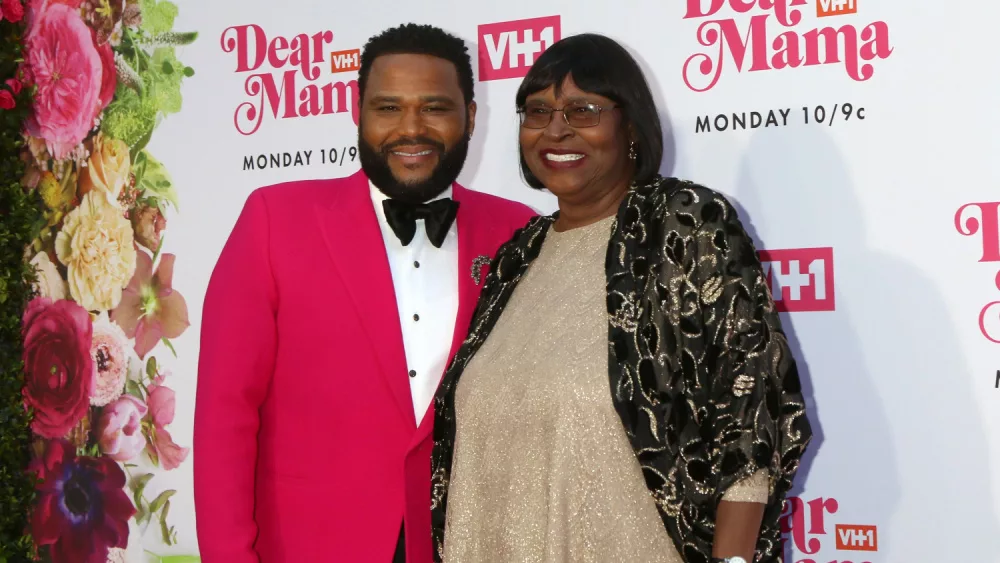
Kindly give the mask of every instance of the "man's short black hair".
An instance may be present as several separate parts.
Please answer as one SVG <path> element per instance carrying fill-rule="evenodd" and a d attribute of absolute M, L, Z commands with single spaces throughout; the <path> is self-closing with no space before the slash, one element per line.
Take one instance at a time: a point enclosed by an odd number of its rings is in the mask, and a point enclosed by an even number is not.
<path fill-rule="evenodd" d="M 555 86 L 557 95 L 565 79 L 570 76 L 579 89 L 611 99 L 621 107 L 625 118 L 624 125 L 631 125 L 635 136 L 637 158 L 634 181 L 640 185 L 649 182 L 658 172 L 663 156 L 663 136 L 657 107 L 652 93 L 639 64 L 623 46 L 611 38 L 599 34 L 585 33 L 564 38 L 543 52 L 528 71 L 515 96 L 516 107 L 522 108 L 528 96 Z M 541 190 L 545 187 L 531 172 L 523 156 L 523 152 L 519 150 L 522 175 L 529 186 Z"/>
<path fill-rule="evenodd" d="M 420 54 L 434 56 L 451 62 L 456 68 L 460 86 L 467 106 L 474 100 L 474 81 L 471 60 L 468 49 L 463 40 L 434 26 L 409 23 L 388 29 L 369 39 L 363 48 L 358 74 L 358 97 L 363 100 L 367 80 L 374 60 L 380 56 L 394 54 Z"/>

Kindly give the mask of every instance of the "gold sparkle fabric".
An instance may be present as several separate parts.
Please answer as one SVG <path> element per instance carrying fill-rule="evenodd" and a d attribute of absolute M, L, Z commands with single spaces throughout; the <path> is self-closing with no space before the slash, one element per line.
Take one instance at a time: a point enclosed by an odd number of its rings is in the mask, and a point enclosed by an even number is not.
<path fill-rule="evenodd" d="M 732 204 L 722 194 L 692 182 L 658 176 L 646 183 L 632 185 L 612 224 L 604 264 L 603 288 L 607 315 L 607 374 L 612 402 L 664 528 L 686 563 L 703 563 L 711 558 L 718 506 L 732 488 L 749 478 L 766 478 L 768 489 L 756 551 L 756 563 L 782 562 L 781 509 L 812 436 L 796 366 L 757 253 Z M 434 448 L 432 452 L 431 514 L 435 561 L 442 561 L 451 503 L 457 432 L 456 389 L 481 348 L 494 337 L 494 330 L 534 266 L 557 215 L 534 218 L 501 247 L 491 262 L 467 336 L 445 374 L 435 396 Z M 581 390 L 566 385 L 550 395 L 547 405 L 559 413 Z M 535 331 L 535 326 L 506 320 L 519 331 Z M 548 365 L 546 354 L 518 351 Z M 519 417 L 504 425 L 516 429 Z M 478 480 L 472 486 L 498 486 Z M 556 377 L 540 368 L 533 373 Z M 562 284 L 576 285 L 564 277 Z"/>
<path fill-rule="evenodd" d="M 444 549 L 445 562 L 582 562 L 639 561 L 651 563 L 683 563 L 662 523 L 612 400 L 608 376 L 608 318 L 605 285 L 605 257 L 614 217 L 562 233 L 551 229 L 534 263 L 511 298 L 492 333 L 469 364 L 455 391 L 456 439 Z M 767 502 L 768 477 L 764 471 L 730 489 L 727 500 Z"/>

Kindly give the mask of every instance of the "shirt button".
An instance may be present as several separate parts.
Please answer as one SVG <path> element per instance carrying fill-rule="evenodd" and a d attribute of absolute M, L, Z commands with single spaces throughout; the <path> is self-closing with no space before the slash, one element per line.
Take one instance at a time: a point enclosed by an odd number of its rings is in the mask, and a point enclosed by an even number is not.
<path fill-rule="evenodd" d="M 419 261 L 414 261 L 414 267 L 416 268 L 420 268 L 420 264 Z"/>
<path fill-rule="evenodd" d="M 419 321 L 420 318 L 418 314 L 414 314 L 413 316 L 413 320 L 415 321 Z"/>
<path fill-rule="evenodd" d="M 415 370 L 410 370 L 409 372 L 409 376 L 412 378 L 416 376 L 417 374 Z"/>

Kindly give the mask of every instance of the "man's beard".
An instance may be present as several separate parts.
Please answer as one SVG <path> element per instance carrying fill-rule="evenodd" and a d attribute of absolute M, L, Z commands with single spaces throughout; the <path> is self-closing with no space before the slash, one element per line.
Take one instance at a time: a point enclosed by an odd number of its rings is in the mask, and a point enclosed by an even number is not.
<path fill-rule="evenodd" d="M 383 147 L 379 150 L 367 143 L 362 136 L 359 126 L 358 151 L 362 169 L 375 186 L 387 196 L 393 199 L 410 203 L 422 203 L 432 200 L 447 190 L 457 178 L 463 167 L 467 156 L 470 136 L 466 135 L 448 152 L 442 144 L 423 137 L 404 138 Z M 403 147 L 417 145 L 432 146 L 440 155 L 438 163 L 429 177 L 421 181 L 411 182 L 402 182 L 396 179 L 392 172 L 387 160 L 390 152 Z"/>

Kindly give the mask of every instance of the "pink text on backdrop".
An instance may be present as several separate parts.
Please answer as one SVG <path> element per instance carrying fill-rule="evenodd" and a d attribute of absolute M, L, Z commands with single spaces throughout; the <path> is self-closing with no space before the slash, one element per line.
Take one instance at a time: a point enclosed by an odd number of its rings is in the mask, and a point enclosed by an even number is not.
<path fill-rule="evenodd" d="M 840 559 L 829 560 L 819 552 L 824 551 L 824 541 L 834 536 L 833 546 L 828 541 L 825 546 L 827 552 L 831 548 L 841 551 L 877 551 L 877 527 L 866 525 L 830 525 L 826 517 L 837 513 L 841 505 L 836 499 L 820 497 L 807 501 L 799 497 L 788 497 L 783 506 L 779 522 L 783 552 L 789 547 L 798 555 L 813 556 L 800 559 L 788 558 L 789 562 L 800 563 L 869 563 L 869 561 Z M 791 546 L 787 545 L 790 539 Z"/>
<path fill-rule="evenodd" d="M 357 125 L 358 121 L 358 95 L 357 80 L 333 81 L 322 84 L 316 83 L 322 75 L 326 59 L 325 48 L 333 42 L 333 31 L 320 31 L 311 35 L 299 34 L 289 39 L 279 35 L 269 39 L 261 26 L 251 24 L 229 27 L 220 35 L 223 52 L 236 54 L 236 73 L 250 73 L 244 84 L 245 93 L 252 99 L 239 104 L 234 115 L 234 125 L 242 135 L 251 135 L 258 131 L 266 114 L 275 119 L 287 119 L 349 112 Z"/>
<path fill-rule="evenodd" d="M 979 202 L 963 204 L 955 213 L 954 222 L 956 230 L 961 234 L 967 236 L 979 235 L 982 247 L 982 254 L 978 262 L 1000 262 L 1000 202 Z M 979 316 L 979 328 L 984 337 L 994 343 L 1000 344 L 1000 301 L 993 301 L 985 305 L 981 310 Z M 1000 291 L 1000 270 L 994 278 L 994 284 Z M 978 211 L 979 217 L 974 217 L 974 210 Z M 964 219 L 968 211 L 970 216 Z"/>
<path fill-rule="evenodd" d="M 831 311 L 835 310 L 835 285 L 833 249 L 829 247 L 815 248 L 771 250 L 759 250 L 760 260 L 775 303 L 778 310 L 784 312 Z"/>
<path fill-rule="evenodd" d="M 737 72 L 775 70 L 842 63 L 847 74 L 856 81 L 866 81 L 874 75 L 874 59 L 887 59 L 892 53 L 887 22 L 875 20 L 859 30 L 850 23 L 838 27 L 820 26 L 801 32 L 791 29 L 799 27 L 803 20 L 802 10 L 811 3 L 806 0 L 687 0 L 685 19 L 714 18 L 702 22 L 697 30 L 697 40 L 703 47 L 716 47 L 715 51 L 695 53 L 684 62 L 682 74 L 686 85 L 693 91 L 704 92 L 714 87 L 720 80 L 728 58 L 732 60 Z M 822 21 L 829 21 L 829 16 L 855 13 L 846 11 L 832 11 L 835 3 L 838 8 L 848 0 L 811 0 L 817 4 L 817 13 L 823 12 L 825 16 Z M 783 28 L 789 28 L 772 39 L 768 32 L 771 18 Z M 735 17 L 753 13 L 742 31 Z M 824 13 L 824 2 L 828 4 Z"/>
<path fill-rule="evenodd" d="M 479 25 L 478 30 L 478 53 L 479 81 L 485 81 L 523 77 L 539 55 L 561 38 L 560 15 L 536 18 Z"/>

